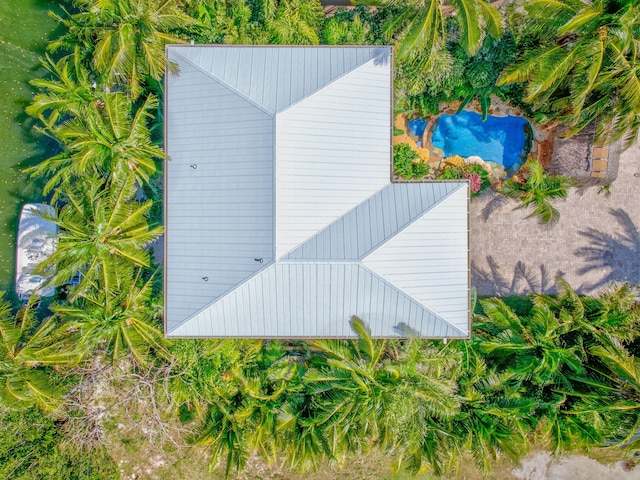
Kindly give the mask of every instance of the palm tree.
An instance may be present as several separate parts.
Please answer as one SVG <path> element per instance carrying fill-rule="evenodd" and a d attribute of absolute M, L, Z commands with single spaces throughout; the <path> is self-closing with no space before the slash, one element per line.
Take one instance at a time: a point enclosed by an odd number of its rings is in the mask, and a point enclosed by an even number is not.
<path fill-rule="evenodd" d="M 234 404 L 233 399 L 227 400 L 222 398 L 211 401 L 209 408 L 195 440 L 196 444 L 207 447 L 211 455 L 211 466 L 214 468 L 220 465 L 222 458 L 225 462 L 226 476 L 234 467 L 239 470 L 244 468 L 249 457 L 249 448 L 245 438 L 248 430 L 247 426 L 237 421 L 234 412 Z"/>
<path fill-rule="evenodd" d="M 56 354 L 55 347 L 50 348 L 50 337 L 56 324 L 49 320 L 38 326 L 34 317 L 36 297 L 34 295 L 15 318 L 12 312 L 9 302 L 0 297 L 0 382 L 3 386 L 0 390 L 0 403 L 13 408 L 27 408 L 35 404 L 44 410 L 54 410 L 62 400 L 60 391 L 51 381 L 51 376 L 46 374 L 38 365 L 53 364 L 68 362 L 71 357 L 65 353 Z"/>
<path fill-rule="evenodd" d="M 607 370 L 601 373 L 610 380 L 608 395 L 601 395 L 599 405 L 601 410 L 614 413 L 615 417 L 610 424 L 617 427 L 614 431 L 614 440 L 622 444 L 629 442 L 637 433 L 640 426 L 640 361 L 628 351 L 624 344 L 615 339 L 610 339 L 601 345 L 591 347 L 590 352 L 603 362 Z"/>
<path fill-rule="evenodd" d="M 491 468 L 491 461 L 505 455 L 516 462 L 528 449 L 529 420 L 537 404 L 534 399 L 520 396 L 510 385 L 511 379 L 509 373 L 497 373 L 495 368 L 487 365 L 478 346 L 481 339 L 475 335 L 471 341 L 453 342 L 444 348 L 452 348 L 462 353 L 462 375 L 458 382 L 460 387 L 461 407 L 458 414 L 446 422 L 445 451 L 449 452 L 448 456 L 449 468 L 455 471 L 464 452 L 470 452 L 481 472 L 488 474 Z"/>
<path fill-rule="evenodd" d="M 576 133 L 595 120 L 598 124 L 598 139 L 608 133 L 615 139 L 624 137 L 627 147 L 636 139 L 640 128 L 640 47 L 637 33 L 640 26 L 640 4 L 632 0 L 579 0 L 536 0 L 526 3 L 525 7 L 529 15 L 523 37 L 531 34 L 541 39 L 539 47 L 527 51 L 519 61 L 505 70 L 499 83 L 527 82 L 526 101 L 532 103 L 544 122 L 556 119 L 567 124 L 569 135 Z"/>
<path fill-rule="evenodd" d="M 397 47 L 398 59 L 403 60 L 409 60 L 413 57 L 424 54 L 428 56 L 443 48 L 446 40 L 445 17 L 454 13 L 460 29 L 460 43 L 469 55 L 474 55 L 481 46 L 486 33 L 495 38 L 499 38 L 502 32 L 502 18 L 497 9 L 484 0 L 454 0 L 450 1 L 440 0 L 380 0 L 377 4 L 400 9 L 399 13 L 392 16 L 384 26 L 385 33 L 389 38 L 394 37 L 400 38 Z"/>
<path fill-rule="evenodd" d="M 533 382 L 537 385 L 544 386 L 552 385 L 568 389 L 572 388 L 571 377 L 585 373 L 583 362 L 586 358 L 584 348 L 578 341 L 575 345 L 565 342 L 563 338 L 579 328 L 572 316 L 555 314 L 546 301 L 546 296 L 533 296 L 534 306 L 528 317 L 522 318 L 515 314 L 502 300 L 496 299 L 481 301 L 486 318 L 476 324 L 478 332 L 491 332 L 487 335 L 481 335 L 482 340 L 478 345 L 479 351 L 496 366 L 508 368 L 513 391 L 517 391 L 526 382 Z"/>
<path fill-rule="evenodd" d="M 40 118 L 49 130 L 53 130 L 57 123 L 69 115 L 76 117 L 82 117 L 100 103 L 100 94 L 94 83 L 94 77 L 83 64 L 79 48 L 77 46 L 73 53 L 62 58 L 56 62 L 48 54 L 41 62 L 43 66 L 51 75 L 51 79 L 36 79 L 29 82 L 40 90 L 26 110 L 29 115 Z"/>
<path fill-rule="evenodd" d="M 579 296 L 565 280 L 558 278 L 556 284 L 559 295 L 555 296 L 533 294 L 533 297 L 546 304 L 556 315 L 570 315 L 573 321 L 579 328 L 587 346 L 605 343 L 613 340 L 627 344 L 633 343 L 640 333 L 638 323 L 640 316 L 640 305 L 637 301 L 637 292 L 628 284 L 613 284 L 596 297 Z"/>
<path fill-rule="evenodd" d="M 82 114 L 78 110 L 78 116 L 52 128 L 51 132 L 63 146 L 63 151 L 59 154 L 49 158 L 28 170 L 31 175 L 49 177 L 43 191 L 46 195 L 59 185 L 79 177 L 83 178 L 94 175 L 105 176 L 110 175 L 114 178 L 123 178 L 132 173 L 139 185 L 146 183 L 156 170 L 156 161 L 165 157 L 159 146 L 152 144 L 148 124 L 158 106 L 157 99 L 151 94 L 139 108 L 135 109 L 124 93 L 119 92 L 102 96 L 98 103 L 98 108 L 88 109 Z"/>
<path fill-rule="evenodd" d="M 346 454 L 365 451 L 375 445 L 396 451 L 400 462 L 416 468 L 425 460 L 437 472 L 441 455 L 439 446 L 445 434 L 436 421 L 452 417 L 459 409 L 455 380 L 458 357 L 437 352 L 418 339 L 411 339 L 402 344 L 381 340 L 373 340 L 367 325 L 357 317 L 352 317 L 351 324 L 358 337 L 358 341 L 317 340 L 311 346 L 321 352 L 310 360 L 311 367 L 303 377 L 313 403 L 311 424 L 321 431 L 331 450 L 332 457 L 343 460 Z"/>
<path fill-rule="evenodd" d="M 108 290 L 129 274 L 132 266 L 149 266 L 149 253 L 144 249 L 162 233 L 162 227 L 148 225 L 147 217 L 152 206 L 152 201 L 140 202 L 132 201 L 135 190 L 135 185 L 131 177 L 112 180 L 110 185 L 105 188 L 104 180 L 94 176 L 87 179 L 64 194 L 65 205 L 61 209 L 58 216 L 50 219 L 60 227 L 56 252 L 38 267 L 40 271 L 50 276 L 49 284 L 56 285 L 66 284 L 80 272 L 82 279 L 74 289 L 71 299 L 75 299 L 93 286 L 99 285 Z"/>
<path fill-rule="evenodd" d="M 529 174 L 523 183 L 513 178 L 505 181 L 499 192 L 506 197 L 520 200 L 521 204 L 514 209 L 535 208 L 528 217 L 537 216 L 542 223 L 556 223 L 560 216 L 559 212 L 550 201 L 556 198 L 566 199 L 567 195 L 567 189 L 575 184 L 571 178 L 558 175 L 549 175 L 545 173 L 541 164 L 537 161 L 528 161 L 524 167 Z"/>
<path fill-rule="evenodd" d="M 559 281 L 560 295 L 556 298 L 546 295 L 533 295 L 534 305 L 530 315 L 519 317 L 499 299 L 483 301 L 482 305 L 486 315 L 476 326 L 478 338 L 474 340 L 474 347 L 495 370 L 494 375 L 487 384 L 503 393 L 505 399 L 529 399 L 535 401 L 533 413 L 525 419 L 529 428 L 549 443 L 554 452 L 585 448 L 601 445 L 614 432 L 618 432 L 619 421 L 615 421 L 615 407 L 609 409 L 605 403 L 614 403 L 611 382 L 600 360 L 593 355 L 600 352 L 604 330 L 586 327 L 589 322 L 585 315 L 593 307 L 591 299 L 581 299 L 564 281 Z"/>
<path fill-rule="evenodd" d="M 128 85 L 133 99 L 137 98 L 142 92 L 142 84 L 146 76 L 159 80 L 162 76 L 167 65 L 164 50 L 165 44 L 184 43 L 183 39 L 177 37 L 170 32 L 175 29 L 184 25 L 192 24 L 196 21 L 183 12 L 179 0 L 75 0 L 74 3 L 81 11 L 65 18 L 55 15 L 56 19 L 68 28 L 68 32 L 49 44 L 49 48 L 54 51 L 61 49 L 71 50 L 78 44 L 90 50 L 93 64 L 96 70 L 104 75 L 104 80 L 107 85 L 121 84 Z"/>
<path fill-rule="evenodd" d="M 151 351 L 160 356 L 166 353 L 161 329 L 158 321 L 159 313 L 152 303 L 152 294 L 153 276 L 144 280 L 142 269 L 137 268 L 128 275 L 120 275 L 115 282 L 108 284 L 100 282 L 91 289 L 82 294 L 79 300 L 73 304 L 62 303 L 51 307 L 56 319 L 61 323 L 60 333 L 66 336 L 64 341 L 80 360 L 92 357 L 98 351 L 113 363 L 125 356 L 129 356 L 139 365 L 145 365 L 151 357 Z"/>
<path fill-rule="evenodd" d="M 269 460 L 275 460 L 278 449 L 284 449 L 281 414 L 292 404 L 297 404 L 293 398 L 298 396 L 302 388 L 300 366 L 289 358 L 278 342 L 262 342 L 254 348 L 250 348 L 242 364 L 235 367 L 227 376 L 229 385 L 225 390 L 214 387 L 209 389 L 208 410 L 200 427 L 195 443 L 209 447 L 212 454 L 212 466 L 218 466 L 224 457 L 227 475 L 231 468 L 243 469 L 250 452 L 258 452 Z"/>

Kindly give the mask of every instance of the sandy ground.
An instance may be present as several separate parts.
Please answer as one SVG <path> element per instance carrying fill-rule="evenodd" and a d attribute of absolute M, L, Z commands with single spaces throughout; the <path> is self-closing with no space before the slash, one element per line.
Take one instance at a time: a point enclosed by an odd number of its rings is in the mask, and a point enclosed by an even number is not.
<path fill-rule="evenodd" d="M 520 467 L 512 471 L 515 479 L 527 480 L 640 480 L 640 468 L 635 468 L 627 472 L 623 467 L 622 462 L 609 466 L 603 465 L 594 460 L 582 455 L 574 455 L 553 459 L 548 452 L 536 452 L 531 454 L 522 461 Z"/>

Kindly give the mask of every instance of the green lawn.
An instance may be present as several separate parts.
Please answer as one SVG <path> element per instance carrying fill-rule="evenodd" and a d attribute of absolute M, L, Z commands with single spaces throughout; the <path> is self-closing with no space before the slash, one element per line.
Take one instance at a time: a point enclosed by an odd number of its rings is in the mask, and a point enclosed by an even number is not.
<path fill-rule="evenodd" d="M 15 264 L 15 238 L 21 205 L 27 201 L 35 201 L 40 199 L 39 188 L 29 182 L 21 171 L 24 166 L 31 165 L 43 156 L 44 152 L 38 141 L 32 134 L 31 124 L 24 113 L 24 108 L 34 93 L 27 81 L 42 73 L 38 59 L 43 52 L 48 38 L 56 26 L 56 22 L 48 16 L 47 11 L 57 6 L 58 2 L 51 2 L 44 0 L 1 0 L 0 5 L 0 187 L 0 290 L 12 289 Z"/>

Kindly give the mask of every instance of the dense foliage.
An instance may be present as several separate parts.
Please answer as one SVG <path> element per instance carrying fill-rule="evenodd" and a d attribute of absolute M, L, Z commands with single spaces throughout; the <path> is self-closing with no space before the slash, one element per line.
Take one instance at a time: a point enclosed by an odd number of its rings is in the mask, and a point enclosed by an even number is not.
<path fill-rule="evenodd" d="M 454 472 L 463 452 L 470 451 L 480 468 L 488 472 L 491 461 L 504 454 L 516 460 L 527 452 L 530 441 L 546 444 L 557 453 L 627 441 L 637 429 L 638 367 L 635 357 L 640 323 L 640 306 L 629 286 L 615 286 L 599 297 L 582 297 L 559 279 L 559 295 L 535 295 L 519 316 L 500 299 L 481 300 L 482 313 L 475 318 L 474 333 L 470 341 L 457 341 L 444 345 L 418 339 L 394 340 L 371 340 L 366 324 L 355 316 L 351 322 L 359 341 L 313 341 L 308 347 L 286 348 L 278 342 L 256 343 L 224 376 L 226 386 L 209 389 L 202 399 L 207 407 L 195 441 L 210 448 L 214 463 L 242 469 L 252 452 L 259 452 L 268 459 L 285 458 L 294 467 L 312 467 L 327 459 L 342 462 L 354 454 L 362 454 L 375 447 L 393 452 L 398 464 L 411 471 L 429 470 L 442 474 Z"/>
<path fill-rule="evenodd" d="M 88 451 L 78 450 L 74 445 L 65 445 L 65 437 L 58 422 L 34 408 L 17 411 L 0 410 L 0 474 L 4 478 L 19 480 L 63 479 L 74 480 L 116 480 L 120 478 L 117 466 L 104 449 L 97 449 Z"/>
<path fill-rule="evenodd" d="M 538 122 L 560 121 L 567 126 L 567 134 L 576 133 L 592 122 L 597 122 L 599 137 L 610 135 L 615 139 L 624 138 L 627 147 L 637 139 L 640 126 L 640 4 L 634 0 L 537 0 L 525 3 L 526 17 L 516 11 L 514 20 L 519 41 L 528 48 L 521 48 L 518 61 L 504 71 L 499 84 L 526 82 L 526 95 L 523 100 L 532 104 Z"/>
<path fill-rule="evenodd" d="M 425 117 L 439 113 L 441 103 L 460 101 L 459 112 L 475 99 L 478 103 L 485 119 L 491 104 L 491 96 L 494 95 L 503 100 L 518 100 L 520 92 L 516 86 L 496 86 L 501 71 L 516 59 L 516 45 L 512 33 L 506 33 L 498 40 L 487 37 L 475 56 L 469 56 L 456 40 L 452 31 L 452 38 L 447 44 L 446 54 L 442 53 L 446 62 L 424 74 L 418 83 L 408 78 L 405 89 L 409 95 L 407 103 Z"/>
<path fill-rule="evenodd" d="M 138 400 L 153 403 L 156 423 L 179 420 L 196 428 L 190 441 L 208 447 L 213 465 L 241 469 L 254 452 L 268 460 L 284 459 L 295 468 L 312 468 L 326 461 L 343 463 L 376 447 L 390 453 L 397 468 L 451 475 L 465 453 L 471 453 L 479 467 L 488 472 L 491 460 L 505 455 L 516 460 L 526 453 L 530 440 L 545 442 L 557 452 L 631 440 L 640 422 L 640 365 L 637 361 L 639 307 L 632 288 L 618 285 L 599 297 L 581 297 L 560 280 L 558 296 L 538 295 L 518 315 L 499 299 L 482 300 L 482 313 L 475 316 L 472 339 L 445 344 L 414 338 L 409 328 L 404 340 L 372 340 L 365 319 L 350 319 L 357 339 L 286 343 L 252 340 L 166 341 L 160 327 L 160 273 L 155 271 L 149 245 L 159 236 L 157 186 L 163 154 L 152 133 L 159 125 L 158 82 L 165 69 L 163 45 L 178 41 L 241 43 L 381 43 L 386 39 L 399 40 L 398 99 L 424 111 L 434 111 L 441 101 L 478 101 L 486 114 L 492 94 L 507 97 L 548 115 L 561 106 L 557 119 L 570 121 L 573 115 L 558 98 L 534 99 L 536 76 L 515 75 L 523 66 L 508 67 L 529 46 L 548 47 L 549 39 L 531 36 L 528 24 L 514 34 L 506 32 L 499 12 L 483 0 L 451 2 L 457 18 L 448 21 L 445 1 L 390 2 L 375 13 L 363 7 L 324 20 L 319 2 L 298 0 L 75 0 L 71 13 L 60 18 L 67 31 L 50 45 L 56 56 L 42 60 L 51 78 L 33 82 L 39 90 L 27 112 L 41 121 L 40 132 L 59 143 L 59 152 L 30 170 L 34 178 L 45 180 L 45 190 L 56 209 L 60 232 L 57 253 L 40 268 L 53 274 L 51 283 L 64 284 L 80 274 L 80 284 L 66 286 L 48 310 L 37 310 L 32 302 L 15 313 L 7 302 L 0 303 L 0 367 L 2 416 L 0 420 L 0 465 L 11 478 L 114 478 L 117 472 L 100 447 L 75 453 L 65 447 L 61 424 L 73 418 L 87 406 L 75 393 L 84 384 L 76 372 L 118 368 L 149 387 L 150 396 Z M 627 48 L 609 60 L 605 72 L 588 70 L 596 80 L 588 89 L 576 79 L 576 90 L 585 94 L 581 109 L 601 115 L 591 102 L 604 91 L 620 120 L 636 126 L 638 101 L 628 88 L 637 70 L 617 71 L 618 62 L 636 60 L 629 52 L 638 42 L 619 37 L 635 32 L 636 10 L 625 1 L 610 5 L 612 33 L 601 36 L 608 49 Z M 526 180 L 505 184 L 503 192 L 535 207 L 544 220 L 556 218 L 548 198 L 565 196 L 567 184 L 545 175 L 539 165 L 530 164 Z M 543 30 L 567 39 L 559 48 L 570 49 L 584 29 L 591 43 L 595 26 L 577 2 L 570 2 L 584 21 L 571 20 L 565 4 Z M 396 174 L 419 179 L 428 168 L 407 145 L 394 148 Z M 475 194 L 487 187 L 487 171 L 477 165 L 445 168 L 439 178 L 468 178 Z M 528 79 L 528 98 L 522 98 L 522 86 L 495 85 L 505 68 L 503 80 Z M 566 91 L 569 80 L 561 79 L 549 91 Z M 49 417 L 33 407 L 56 413 Z"/>
<path fill-rule="evenodd" d="M 405 179 L 421 179 L 429 173 L 430 167 L 420 156 L 420 155 L 407 144 L 394 145 L 393 151 L 394 165 L 394 173 L 399 176 Z"/>

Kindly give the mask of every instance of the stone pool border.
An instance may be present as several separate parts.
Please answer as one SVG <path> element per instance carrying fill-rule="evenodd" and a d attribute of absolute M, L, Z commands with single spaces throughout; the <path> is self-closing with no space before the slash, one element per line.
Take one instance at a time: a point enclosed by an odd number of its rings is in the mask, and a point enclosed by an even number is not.
<path fill-rule="evenodd" d="M 407 143 L 420 154 L 424 161 L 439 166 L 444 159 L 444 152 L 432 145 L 429 139 L 437 119 L 444 114 L 454 115 L 458 110 L 459 102 L 444 105 L 439 113 L 429 116 L 423 134 L 420 139 L 409 133 L 409 121 L 414 118 L 416 111 L 409 114 L 397 114 L 394 120 L 394 125 L 403 130 L 404 135 L 394 136 L 394 144 Z M 492 102 L 487 114 L 499 117 L 513 116 L 526 118 L 532 133 L 531 140 L 531 147 L 527 155 L 541 162 L 544 166 L 549 161 L 553 145 L 553 129 L 538 125 L 524 114 L 520 109 L 504 102 L 496 97 L 492 97 Z M 473 101 L 462 110 L 481 114 L 481 110 L 477 101 Z M 421 141 L 422 147 L 417 147 L 417 141 Z"/>

